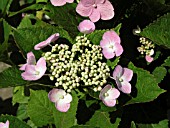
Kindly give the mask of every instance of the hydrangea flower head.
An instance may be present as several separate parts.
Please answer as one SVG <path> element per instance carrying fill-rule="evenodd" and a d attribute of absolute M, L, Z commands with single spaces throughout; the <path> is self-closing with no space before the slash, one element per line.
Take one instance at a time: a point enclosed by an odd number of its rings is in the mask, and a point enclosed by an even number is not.
<path fill-rule="evenodd" d="M 6 123 L 4 123 L 0 122 L 0 128 L 9 128 L 9 121 L 7 119 Z"/>
<path fill-rule="evenodd" d="M 46 66 L 46 62 L 44 58 L 42 56 L 38 61 L 36 65 L 26 65 L 25 69 L 25 73 L 24 71 L 21 75 L 24 80 L 32 81 L 40 79 L 45 73 L 47 68 Z"/>
<path fill-rule="evenodd" d="M 105 86 L 101 91 L 99 97 L 106 106 L 111 107 L 115 106 L 116 104 L 116 99 L 119 97 L 120 93 L 116 88 L 112 88 L 112 86 L 108 84 L 108 85 Z"/>
<path fill-rule="evenodd" d="M 123 49 L 120 43 L 121 41 L 120 42 L 120 37 L 118 35 L 115 31 L 108 31 L 104 33 L 101 41 L 100 42 L 100 46 L 101 46 L 103 50 L 102 51 L 103 54 L 106 59 L 110 59 L 114 57 L 115 56 L 119 56 L 123 53 Z"/>
<path fill-rule="evenodd" d="M 59 33 L 56 33 L 50 36 L 50 37 L 43 41 L 34 46 L 35 51 L 36 50 L 39 50 L 45 47 L 51 43 L 52 42 L 56 41 L 59 37 Z"/>
<path fill-rule="evenodd" d="M 79 31 L 85 34 L 88 34 L 94 31 L 95 29 L 95 24 L 89 20 L 84 20 L 79 24 L 78 29 Z"/>
<path fill-rule="evenodd" d="M 30 53 L 27 53 L 27 60 L 26 64 L 22 65 L 20 68 L 20 70 L 25 70 L 26 66 L 29 65 L 35 65 L 36 64 L 36 60 L 34 54 L 32 52 L 28 52 Z"/>
<path fill-rule="evenodd" d="M 62 6 L 66 4 L 67 3 L 73 3 L 75 1 L 73 0 L 50 0 L 52 4 L 52 5 L 57 6 Z"/>
<path fill-rule="evenodd" d="M 55 105 L 56 109 L 60 111 L 61 112 L 66 112 L 68 111 L 70 107 L 70 102 L 72 101 L 72 97 L 68 92 L 67 94 L 64 90 L 60 89 L 53 89 L 48 93 L 48 97 L 50 101 L 55 103 Z"/>
<path fill-rule="evenodd" d="M 78 4 L 76 8 L 76 12 L 82 16 L 89 17 L 92 22 L 96 22 L 101 18 L 103 20 L 108 20 L 113 18 L 114 16 L 114 9 L 112 5 L 109 1 L 110 0 L 80 0 L 80 2 Z"/>
<path fill-rule="evenodd" d="M 118 89 L 122 91 L 122 92 L 127 94 L 131 93 L 131 84 L 129 83 L 131 80 L 133 76 L 133 71 L 127 68 L 123 68 L 119 65 L 117 65 L 114 70 L 113 73 L 113 77 L 116 82 Z"/>

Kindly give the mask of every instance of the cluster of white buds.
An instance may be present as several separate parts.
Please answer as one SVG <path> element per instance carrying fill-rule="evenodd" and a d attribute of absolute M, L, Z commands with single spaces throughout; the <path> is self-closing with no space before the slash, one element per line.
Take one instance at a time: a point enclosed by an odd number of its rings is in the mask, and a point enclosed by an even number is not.
<path fill-rule="evenodd" d="M 141 46 L 136 49 L 139 51 L 143 56 L 143 54 L 151 56 L 155 53 L 154 52 L 155 45 L 152 43 L 153 42 L 148 39 L 144 37 L 140 37 L 140 40 L 139 38 L 141 45 Z"/>
<path fill-rule="evenodd" d="M 57 44 L 53 46 L 51 52 L 47 52 L 43 54 L 43 55 L 46 60 L 48 67 L 50 74 L 51 72 L 50 79 L 55 82 L 56 87 L 61 87 L 68 92 L 71 92 L 71 90 L 80 86 L 83 88 L 90 87 L 96 92 L 101 90 L 103 85 L 107 83 L 106 79 L 110 76 L 110 70 L 106 63 L 104 62 L 103 61 L 103 56 L 101 50 L 102 50 L 100 46 L 91 44 L 89 40 L 84 36 L 77 36 L 76 39 L 76 43 L 74 44 L 73 45 L 71 49 L 69 49 L 69 46 L 65 44 Z"/>

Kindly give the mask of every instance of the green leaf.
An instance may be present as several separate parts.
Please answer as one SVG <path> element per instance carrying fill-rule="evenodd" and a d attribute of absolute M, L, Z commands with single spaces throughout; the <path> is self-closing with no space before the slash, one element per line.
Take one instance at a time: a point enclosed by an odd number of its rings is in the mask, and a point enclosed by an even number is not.
<path fill-rule="evenodd" d="M 164 66 L 170 67 L 170 56 L 168 56 L 166 60 L 165 59 L 164 64 L 161 65 Z"/>
<path fill-rule="evenodd" d="M 24 87 L 22 86 L 17 86 L 19 87 L 15 87 L 14 90 L 12 100 L 13 105 L 15 105 L 17 103 L 28 103 L 29 97 L 27 96 L 25 96 L 24 91 Z"/>
<path fill-rule="evenodd" d="M 156 79 L 157 83 L 160 83 L 164 78 L 166 76 L 167 72 L 166 68 L 162 67 L 156 67 L 152 73 Z"/>
<path fill-rule="evenodd" d="M 102 39 L 103 34 L 107 31 L 109 30 L 95 30 L 95 31 L 87 35 L 87 37 L 93 44 L 98 45 L 100 44 L 100 42 Z"/>
<path fill-rule="evenodd" d="M 0 118 L 0 122 L 4 122 L 4 123 L 8 120 L 9 120 L 9 124 L 10 128 L 32 128 L 24 122 L 13 116 L 6 115 L 2 115 Z"/>
<path fill-rule="evenodd" d="M 21 76 L 21 71 L 20 71 L 16 68 L 14 67 L 10 67 L 12 68 L 9 68 L 1 73 L 0 74 L 0 88 L 11 87 L 26 85 L 27 81 L 23 80 Z"/>
<path fill-rule="evenodd" d="M 135 77 L 135 73 L 137 75 L 137 79 L 135 87 L 132 84 L 132 92 L 134 87 L 135 88 L 137 89 L 137 96 L 132 98 L 127 104 L 131 104 L 138 103 L 148 102 L 153 100 L 157 98 L 161 93 L 166 92 L 163 89 L 159 88 L 158 84 L 154 76 L 147 71 L 140 68 L 135 67 L 132 63 L 129 63 L 128 67 L 132 70 L 133 70 L 134 74 Z"/>
<path fill-rule="evenodd" d="M 136 128 L 136 126 L 133 120 L 131 123 L 131 127 L 129 128 Z"/>
<path fill-rule="evenodd" d="M 62 27 L 67 31 L 69 32 L 72 38 L 76 38 L 74 37 L 77 36 L 79 32 L 77 28 L 77 26 L 78 26 L 81 19 L 81 17 L 80 16 L 76 14 L 75 7 L 76 9 L 77 4 L 73 3 L 71 4 L 67 4 L 61 7 L 56 7 L 50 4 L 46 5 L 45 8 L 45 9 L 49 11 L 45 12 L 56 24 Z"/>
<path fill-rule="evenodd" d="M 35 91 L 31 90 L 30 98 L 30 102 L 29 100 L 28 105 L 27 112 L 30 118 L 36 126 L 40 127 L 44 126 L 48 124 L 52 124 L 54 121 L 54 119 L 52 115 L 53 115 L 53 109 L 54 105 L 53 103 L 49 101 L 47 92 L 43 90 Z"/>
<path fill-rule="evenodd" d="M 25 55 L 29 52 L 32 51 L 33 51 L 35 45 L 41 42 L 42 41 L 46 40 L 48 37 L 55 33 L 59 33 L 60 35 L 60 37 L 68 39 L 71 43 L 72 41 L 72 40 L 69 35 L 64 29 L 57 27 L 51 26 L 53 25 L 46 24 L 46 27 L 43 23 L 42 26 L 38 25 L 33 26 L 26 28 L 22 28 L 14 30 L 14 36 L 16 43 L 18 46 L 22 51 Z M 41 52 L 39 51 L 35 51 L 34 49 L 34 52 L 35 54 L 40 56 L 41 54 Z"/>
<path fill-rule="evenodd" d="M 120 120 L 121 119 L 117 118 L 115 123 L 113 125 L 110 121 L 110 120 L 108 112 L 104 112 L 96 111 L 92 117 L 87 123 L 87 125 L 94 126 L 92 127 L 107 128 L 117 128 L 119 124 Z"/>
<path fill-rule="evenodd" d="M 120 35 L 120 30 L 122 26 L 122 23 L 121 23 L 117 25 L 113 30 L 119 35 Z"/>
<path fill-rule="evenodd" d="M 22 104 L 24 103 L 20 104 L 19 105 L 17 112 L 17 118 L 21 120 L 27 119 L 28 118 L 27 109 L 27 104 Z"/>
<path fill-rule="evenodd" d="M 32 24 L 30 18 L 27 16 L 25 16 L 20 23 L 18 27 L 18 29 L 21 28 L 28 28 L 32 26 Z"/>
<path fill-rule="evenodd" d="M 88 125 L 77 125 L 70 128 L 98 128 L 100 127 L 96 127 Z"/>
<path fill-rule="evenodd" d="M 42 4 L 34 4 L 29 6 L 25 8 L 23 8 L 23 9 L 16 12 L 10 12 L 9 17 L 11 17 L 20 13 L 21 13 L 32 10 L 39 10 L 43 8 L 45 6 Z"/>
<path fill-rule="evenodd" d="M 163 120 L 161 121 L 157 124 L 137 124 L 138 128 L 168 128 L 168 120 Z"/>
<path fill-rule="evenodd" d="M 116 57 L 116 59 L 112 62 L 109 60 L 107 60 L 107 64 L 110 68 L 111 66 L 111 69 L 114 69 L 116 65 L 117 65 L 120 60 L 120 57 Z"/>
<path fill-rule="evenodd" d="M 75 125 L 76 121 L 76 114 L 78 102 L 78 98 L 75 92 L 73 90 L 72 95 L 73 101 L 71 103 L 70 109 L 66 112 L 65 113 L 61 112 L 57 111 L 59 110 L 54 109 L 53 112 L 54 120 L 56 128 L 58 127 L 59 128 L 68 128 L 74 125 Z"/>
<path fill-rule="evenodd" d="M 160 46 L 163 46 L 170 49 L 170 44 L 169 39 L 170 41 L 170 34 L 169 36 L 170 30 L 170 13 L 167 14 L 159 18 L 154 22 L 150 24 L 150 25 L 143 29 L 143 30 L 140 34 L 140 35 L 150 39 L 151 40 L 155 43 Z"/>
<path fill-rule="evenodd" d="M 43 2 L 47 2 L 49 0 L 36 0 L 36 3 Z"/>
<path fill-rule="evenodd" d="M 3 15 L 9 10 L 10 4 L 11 4 L 13 0 L 0 0 L 0 11 Z"/>

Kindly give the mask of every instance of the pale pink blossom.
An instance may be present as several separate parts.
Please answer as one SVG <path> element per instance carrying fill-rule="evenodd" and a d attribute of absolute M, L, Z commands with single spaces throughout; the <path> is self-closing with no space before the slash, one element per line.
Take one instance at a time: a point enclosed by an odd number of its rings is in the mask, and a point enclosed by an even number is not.
<path fill-rule="evenodd" d="M 99 97 L 106 106 L 111 107 L 115 106 L 116 104 L 116 99 L 119 97 L 120 93 L 116 88 L 112 88 L 112 86 L 108 84 L 108 85 L 105 86 L 101 91 Z"/>
<path fill-rule="evenodd" d="M 81 22 L 80 23 L 78 27 L 78 29 L 81 33 L 88 34 L 94 31 L 95 29 L 95 24 L 89 20 L 84 20 Z"/>
<path fill-rule="evenodd" d="M 119 65 L 117 65 L 114 70 L 113 73 L 113 78 L 116 82 L 118 89 L 124 93 L 129 94 L 131 93 L 131 84 L 129 83 L 131 80 L 133 76 L 133 71 L 127 68 L 123 68 Z"/>
<path fill-rule="evenodd" d="M 46 62 L 44 58 L 42 56 L 38 61 L 36 65 L 26 65 L 25 69 L 25 73 L 24 71 L 21 75 L 24 80 L 33 81 L 40 79 L 45 73 L 47 68 L 46 66 Z"/>
<path fill-rule="evenodd" d="M 68 92 L 67 94 L 64 90 L 60 89 L 53 89 L 48 93 L 48 97 L 51 102 L 55 103 L 55 105 L 56 109 L 60 111 L 61 112 L 66 112 L 68 111 L 70 107 L 70 102 L 72 101 L 72 97 Z"/>
<path fill-rule="evenodd" d="M 147 62 L 151 63 L 154 59 L 154 58 L 148 55 L 146 55 L 145 58 Z"/>
<path fill-rule="evenodd" d="M 82 16 L 87 17 L 89 17 L 92 22 L 96 22 L 100 19 L 105 20 L 109 20 L 113 18 L 114 16 L 114 9 L 112 5 L 109 0 L 80 0 L 80 2 L 78 4 L 76 8 L 76 12 Z"/>
<path fill-rule="evenodd" d="M 62 6 L 66 4 L 67 3 L 73 3 L 75 1 L 73 0 L 50 0 L 52 5 L 57 6 Z"/>
<path fill-rule="evenodd" d="M 26 65 L 35 65 L 36 64 L 36 60 L 34 54 L 32 52 L 28 52 L 30 53 L 27 53 L 27 57 L 26 64 L 22 65 L 20 68 L 20 70 L 25 70 Z"/>
<path fill-rule="evenodd" d="M 34 48 L 35 50 L 39 50 L 45 47 L 51 43 L 52 42 L 56 41 L 59 37 L 59 33 L 56 33 L 50 36 L 50 37 L 43 41 L 35 45 Z"/>
<path fill-rule="evenodd" d="M 115 56 L 119 56 L 123 53 L 123 49 L 120 43 L 121 42 L 120 38 L 116 32 L 114 31 L 108 31 L 104 33 L 101 42 L 100 40 L 100 45 L 102 48 L 102 52 L 104 56 L 106 59 L 110 59 L 114 57 Z"/>
<path fill-rule="evenodd" d="M 4 123 L 0 122 L 0 128 L 9 128 L 9 121 L 7 119 L 6 123 Z"/>

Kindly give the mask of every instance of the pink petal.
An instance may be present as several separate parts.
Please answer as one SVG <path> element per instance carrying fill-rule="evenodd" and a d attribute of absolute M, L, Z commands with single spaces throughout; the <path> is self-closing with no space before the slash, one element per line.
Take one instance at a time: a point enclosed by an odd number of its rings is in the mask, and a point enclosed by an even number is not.
<path fill-rule="evenodd" d="M 112 75 L 114 79 L 115 80 L 120 77 L 122 76 L 123 72 L 123 68 L 119 65 L 117 65 L 114 70 Z"/>
<path fill-rule="evenodd" d="M 120 92 L 115 88 L 113 88 L 109 90 L 108 91 L 107 93 L 109 94 L 108 98 L 111 99 L 116 99 L 120 96 Z"/>
<path fill-rule="evenodd" d="M 92 11 L 92 12 L 89 17 L 92 22 L 97 22 L 100 18 L 100 12 L 96 9 L 94 8 Z"/>
<path fill-rule="evenodd" d="M 48 98 L 49 98 L 51 102 L 56 102 L 60 100 L 60 97 L 65 95 L 66 93 L 64 90 L 60 89 L 52 89 L 48 94 Z"/>
<path fill-rule="evenodd" d="M 48 45 L 52 42 L 56 41 L 59 37 L 59 33 L 56 33 L 52 35 L 45 41 L 49 44 Z"/>
<path fill-rule="evenodd" d="M 98 4 L 104 3 L 106 1 L 104 0 L 95 0 L 95 4 L 97 5 Z"/>
<path fill-rule="evenodd" d="M 73 0 L 64 0 L 68 3 L 73 3 L 75 1 Z"/>
<path fill-rule="evenodd" d="M 66 1 L 64 0 L 50 0 L 52 5 L 57 6 L 62 6 L 66 4 Z"/>
<path fill-rule="evenodd" d="M 6 123 L 0 123 L 0 128 L 9 128 L 9 121 L 7 119 Z"/>
<path fill-rule="evenodd" d="M 102 51 L 103 54 L 106 59 L 110 59 L 114 57 L 115 55 L 115 53 L 113 49 L 109 48 L 104 48 Z"/>
<path fill-rule="evenodd" d="M 129 82 L 125 81 L 123 81 L 122 83 L 121 81 L 121 86 L 118 86 L 119 90 L 123 92 L 123 93 L 130 94 L 131 92 L 131 84 Z"/>
<path fill-rule="evenodd" d="M 121 41 L 119 36 L 116 32 L 111 30 L 112 31 L 108 31 L 104 33 L 102 39 L 105 40 L 106 39 L 110 41 L 111 42 L 116 43 L 120 43 Z"/>
<path fill-rule="evenodd" d="M 133 76 L 133 71 L 127 68 L 124 68 L 122 77 L 123 79 L 124 80 L 129 82 L 129 80 L 130 82 Z"/>
<path fill-rule="evenodd" d="M 28 52 L 30 53 L 27 53 L 27 64 L 34 65 L 36 64 L 36 60 L 34 54 L 32 52 Z"/>
<path fill-rule="evenodd" d="M 44 58 L 42 56 L 37 62 L 36 66 L 36 70 L 39 71 L 39 76 L 42 77 L 45 73 L 47 69 L 46 64 L 46 62 Z"/>
<path fill-rule="evenodd" d="M 94 31 L 95 29 L 95 24 L 89 20 L 84 20 L 79 24 L 78 29 L 79 31 L 85 34 L 88 34 Z"/>
<path fill-rule="evenodd" d="M 107 0 L 103 3 L 102 4 L 98 4 L 97 6 L 98 11 L 99 10 L 101 17 L 102 20 L 108 20 L 113 18 L 114 16 L 114 9 L 111 3 Z"/>
<path fill-rule="evenodd" d="M 34 46 L 35 51 L 36 50 L 39 50 L 43 48 L 48 45 L 46 41 L 43 41 Z"/>
<path fill-rule="evenodd" d="M 150 63 L 151 62 L 152 62 L 154 58 L 148 55 L 145 56 L 146 61 Z"/>
<path fill-rule="evenodd" d="M 22 65 L 19 69 L 20 70 L 24 71 L 26 67 L 27 64 Z"/>
<path fill-rule="evenodd" d="M 83 5 L 81 1 L 80 1 L 76 8 L 76 11 L 79 15 L 84 16 L 90 16 L 91 12 L 92 14 L 93 7 L 92 6 L 86 7 Z"/>
<path fill-rule="evenodd" d="M 61 112 L 67 112 L 68 111 L 70 107 L 70 103 L 66 103 L 61 100 L 59 100 L 59 101 L 55 103 L 55 105 L 56 109 L 60 111 Z"/>
<path fill-rule="evenodd" d="M 64 103 L 70 103 L 72 100 L 72 96 L 71 95 L 67 93 L 64 97 L 64 99 L 62 99 Z"/>
<path fill-rule="evenodd" d="M 95 4 L 95 0 L 80 0 L 80 1 L 84 7 L 89 7 L 94 5 Z"/>
<path fill-rule="evenodd" d="M 119 43 L 115 43 L 114 45 L 115 49 L 114 47 L 115 51 L 116 56 L 120 56 L 123 52 L 123 48 Z"/>
<path fill-rule="evenodd" d="M 109 48 L 110 44 L 110 43 L 109 39 L 104 39 L 100 41 L 100 46 L 103 48 Z"/>
<path fill-rule="evenodd" d="M 99 97 L 102 101 L 105 97 L 104 94 L 109 90 L 113 87 L 112 86 L 108 84 L 109 85 L 106 85 L 100 92 Z"/>
<path fill-rule="evenodd" d="M 111 100 L 106 98 L 105 100 L 102 100 L 105 105 L 109 107 L 114 107 L 116 104 L 116 100 L 111 99 L 113 100 Z"/>

